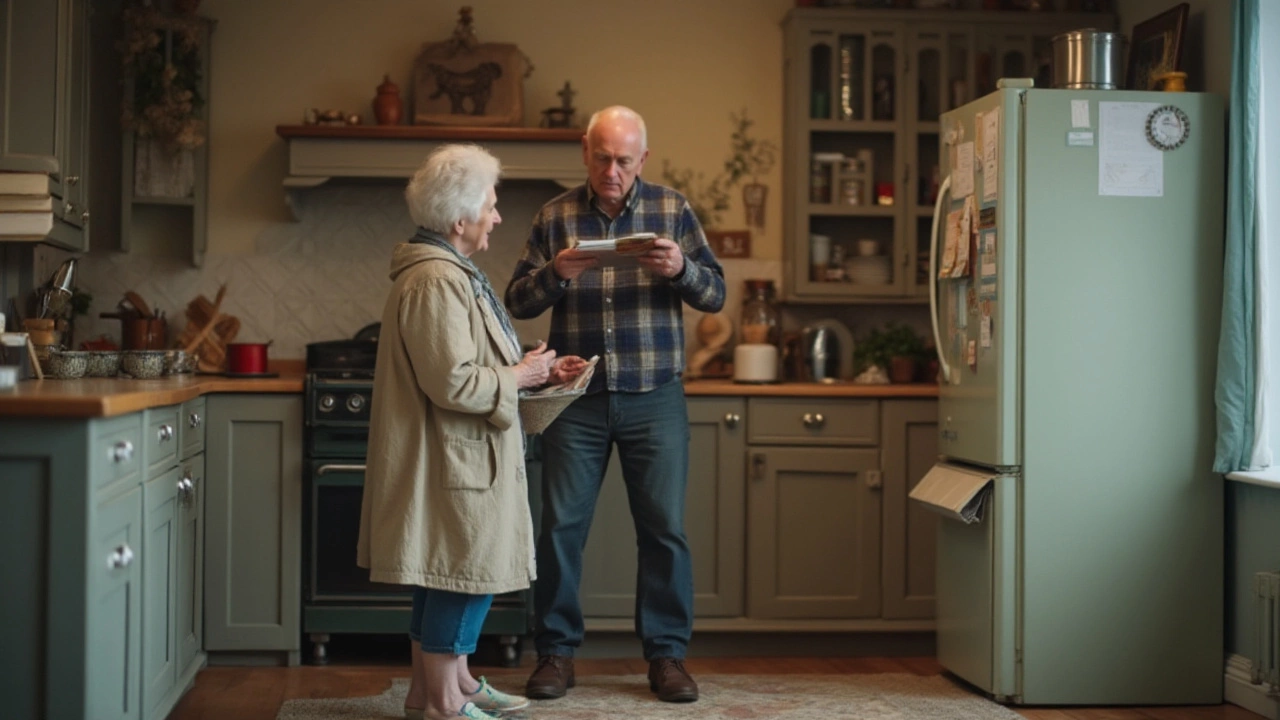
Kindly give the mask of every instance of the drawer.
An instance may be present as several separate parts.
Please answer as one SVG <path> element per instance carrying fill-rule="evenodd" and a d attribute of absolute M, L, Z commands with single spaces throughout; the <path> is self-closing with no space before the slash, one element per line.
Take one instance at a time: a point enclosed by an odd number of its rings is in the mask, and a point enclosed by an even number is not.
<path fill-rule="evenodd" d="M 748 444 L 823 445 L 877 445 L 879 441 L 879 402 L 875 400 L 818 398 L 748 398 Z"/>
<path fill-rule="evenodd" d="M 146 424 L 144 428 L 145 461 L 147 470 L 146 479 L 148 480 L 176 465 L 178 461 L 179 435 L 179 413 L 182 407 L 176 405 L 146 410 Z"/>
<path fill-rule="evenodd" d="M 205 418 L 206 398 L 202 396 L 183 403 L 179 413 L 179 437 L 180 459 L 184 460 L 202 452 L 204 448 L 206 423 Z"/>
<path fill-rule="evenodd" d="M 139 412 L 123 416 L 93 422 L 93 456 L 89 464 L 92 488 L 95 492 L 104 490 L 113 495 L 117 489 L 140 483 L 144 449 L 142 433 L 143 413 Z"/>

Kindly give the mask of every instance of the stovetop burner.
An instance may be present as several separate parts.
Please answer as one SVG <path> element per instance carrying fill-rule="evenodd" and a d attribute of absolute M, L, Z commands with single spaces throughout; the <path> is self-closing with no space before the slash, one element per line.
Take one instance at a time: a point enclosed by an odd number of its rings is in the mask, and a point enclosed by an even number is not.
<path fill-rule="evenodd" d="M 377 347 L 377 324 L 364 327 L 357 335 L 356 339 L 328 341 L 307 344 L 306 349 L 306 371 L 316 377 L 347 379 L 372 379 L 376 363 Z"/>

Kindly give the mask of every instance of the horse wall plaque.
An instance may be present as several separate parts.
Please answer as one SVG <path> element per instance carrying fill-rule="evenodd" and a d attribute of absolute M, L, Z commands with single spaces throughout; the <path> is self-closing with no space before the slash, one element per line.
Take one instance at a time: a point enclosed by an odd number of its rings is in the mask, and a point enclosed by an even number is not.
<path fill-rule="evenodd" d="M 414 124 L 468 126 L 519 126 L 523 124 L 523 81 L 533 70 L 528 58 L 514 44 L 478 43 L 472 29 L 469 8 L 464 8 L 455 32 L 448 41 L 425 44 L 414 62 Z"/>

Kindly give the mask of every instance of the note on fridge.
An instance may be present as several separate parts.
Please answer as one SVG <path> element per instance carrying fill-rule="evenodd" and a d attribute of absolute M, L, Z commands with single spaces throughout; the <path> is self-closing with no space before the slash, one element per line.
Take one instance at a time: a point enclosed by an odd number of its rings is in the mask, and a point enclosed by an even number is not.
<path fill-rule="evenodd" d="M 1146 121 L 1151 112 L 1158 107 L 1158 103 L 1124 102 L 1099 102 L 1099 196 L 1116 196 L 1163 197 L 1163 153 L 1148 142 L 1145 133 Z"/>
<path fill-rule="evenodd" d="M 982 149 L 983 192 L 982 197 L 983 202 L 990 202 L 997 199 L 999 174 L 998 167 L 998 154 L 1000 131 L 1000 109 L 996 108 L 982 117 L 984 145 Z"/>
<path fill-rule="evenodd" d="M 1089 101 L 1086 99 L 1073 99 L 1071 102 L 1071 116 L 1073 128 L 1090 128 L 1090 122 Z"/>
<path fill-rule="evenodd" d="M 974 144 L 972 140 L 958 144 L 957 149 L 955 171 L 953 175 L 953 197 L 959 199 L 974 194 Z"/>

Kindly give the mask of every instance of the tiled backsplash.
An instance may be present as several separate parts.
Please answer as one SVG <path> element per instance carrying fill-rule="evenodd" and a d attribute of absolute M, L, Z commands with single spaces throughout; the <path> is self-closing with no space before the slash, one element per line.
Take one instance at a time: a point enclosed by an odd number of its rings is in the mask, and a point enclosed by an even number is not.
<path fill-rule="evenodd" d="M 300 221 L 277 224 L 260 233 L 254 255 L 208 255 L 204 267 L 192 268 L 184 260 L 115 253 L 91 253 L 80 260 L 77 285 L 95 297 L 89 316 L 77 320 L 76 336 L 81 340 L 105 334 L 119 341 L 119 322 L 97 317 L 100 312 L 111 312 L 126 290 L 133 290 L 170 319 L 170 337 L 174 339 L 185 325 L 185 305 L 200 293 L 212 300 L 223 282 L 228 286 L 222 310 L 241 319 L 240 341 L 271 342 L 271 358 L 302 358 L 308 342 L 347 338 L 367 324 L 379 320 L 390 282 L 388 272 L 391 248 L 411 235 L 414 228 L 406 210 L 400 181 L 368 183 L 332 183 L 298 194 L 295 207 Z M 562 190 L 557 184 L 541 181 L 506 181 L 499 189 L 499 210 L 505 221 L 492 234 L 490 249 L 474 258 L 502 293 L 523 247 L 530 223 L 539 206 Z M 758 277 L 780 281 L 782 269 L 779 261 L 731 260 L 724 262 L 728 292 L 725 311 L 736 323 L 744 279 Z M 523 342 L 546 337 L 550 313 L 534 320 L 515 323 Z M 687 336 L 691 339 L 699 313 L 690 310 L 686 318 Z"/>

